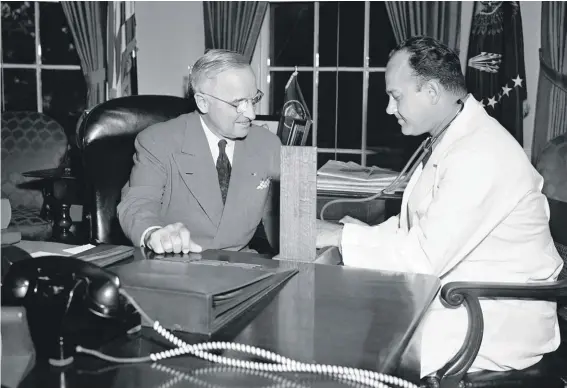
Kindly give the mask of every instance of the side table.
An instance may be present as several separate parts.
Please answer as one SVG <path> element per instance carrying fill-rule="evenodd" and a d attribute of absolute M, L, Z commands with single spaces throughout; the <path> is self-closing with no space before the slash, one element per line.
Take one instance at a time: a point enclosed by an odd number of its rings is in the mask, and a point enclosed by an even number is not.
<path fill-rule="evenodd" d="M 29 171 L 22 174 L 24 176 L 44 180 L 48 183 L 44 187 L 43 192 L 45 200 L 44 205 L 41 212 L 41 216 L 48 219 L 54 217 L 54 240 L 66 243 L 71 243 L 75 242 L 75 237 L 70 229 L 72 225 L 72 220 L 70 216 L 70 210 L 71 202 L 69 192 L 76 189 L 76 177 L 72 175 L 70 168 L 56 168 L 49 169 Z M 52 205 L 58 206 L 60 210 L 55 218 L 54 215 Z"/>

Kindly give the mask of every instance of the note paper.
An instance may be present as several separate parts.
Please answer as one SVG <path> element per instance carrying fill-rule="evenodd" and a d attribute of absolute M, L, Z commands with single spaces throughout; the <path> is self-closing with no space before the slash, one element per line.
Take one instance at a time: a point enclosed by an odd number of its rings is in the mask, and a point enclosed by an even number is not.
<path fill-rule="evenodd" d="M 66 249 L 63 251 L 69 253 L 72 255 L 73 255 L 86 251 L 90 249 L 95 248 L 95 246 L 91 244 L 87 244 L 85 245 L 79 246 L 71 248 Z"/>

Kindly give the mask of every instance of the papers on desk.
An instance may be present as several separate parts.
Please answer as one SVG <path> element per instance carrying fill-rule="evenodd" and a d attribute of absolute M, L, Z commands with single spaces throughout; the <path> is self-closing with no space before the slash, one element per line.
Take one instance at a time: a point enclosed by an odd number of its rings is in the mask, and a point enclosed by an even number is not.
<path fill-rule="evenodd" d="M 63 255 L 60 253 L 51 252 L 41 251 L 38 251 L 30 253 L 30 255 L 32 258 L 50 256 L 69 256 L 67 255 Z"/>
<path fill-rule="evenodd" d="M 72 255 L 75 255 L 91 249 L 94 248 L 95 248 L 95 246 L 91 244 L 85 244 L 87 245 L 82 245 L 62 250 Z"/>
<path fill-rule="evenodd" d="M 386 188 L 396 179 L 398 173 L 394 171 L 373 166 L 371 167 L 363 167 L 356 163 L 352 162 L 348 163 L 330 160 L 317 171 L 317 191 L 357 192 L 376 193 Z M 404 182 L 396 191 L 402 191 L 406 187 Z"/>

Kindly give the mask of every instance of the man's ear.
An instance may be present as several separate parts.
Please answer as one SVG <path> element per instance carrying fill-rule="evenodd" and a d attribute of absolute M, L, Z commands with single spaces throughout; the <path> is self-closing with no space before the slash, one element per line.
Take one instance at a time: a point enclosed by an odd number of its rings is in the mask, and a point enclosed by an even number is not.
<path fill-rule="evenodd" d="M 433 79 L 428 81 L 427 81 L 425 85 L 424 85 L 427 95 L 430 100 L 432 105 L 436 105 L 440 99 L 442 90 L 442 87 L 438 81 L 438 80 Z"/>
<path fill-rule="evenodd" d="M 197 106 L 200 112 L 204 114 L 208 113 L 208 103 L 207 101 L 202 94 L 198 93 L 195 93 L 194 98 Z"/>

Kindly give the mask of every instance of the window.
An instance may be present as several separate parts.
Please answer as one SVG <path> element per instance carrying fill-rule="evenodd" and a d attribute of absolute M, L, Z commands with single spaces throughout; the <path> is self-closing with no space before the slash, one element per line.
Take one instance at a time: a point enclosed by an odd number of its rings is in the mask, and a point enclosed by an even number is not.
<path fill-rule="evenodd" d="M 56 120 L 66 129 L 67 133 L 73 133 L 79 116 L 84 110 L 86 105 L 87 89 L 72 35 L 61 6 L 58 2 L 1 2 L 2 20 L 2 33 L 0 41 L 2 82 L 2 111 L 19 111 L 26 110 L 43 112 Z"/>
<path fill-rule="evenodd" d="M 385 90 L 385 69 L 390 51 L 397 47 L 384 2 L 270 2 L 270 8 L 263 26 L 253 63 L 259 76 L 261 87 L 268 91 L 266 102 L 259 107 L 262 114 L 279 114 L 283 103 L 285 85 L 296 66 L 299 72 L 298 80 L 314 121 L 312 126 L 313 144 L 318 147 L 319 155 L 318 161 L 319 167 L 330 159 L 356 162 L 365 165 L 378 165 L 398 169 L 410 141 L 402 135 L 396 119 L 385 112 L 388 100 Z"/>

